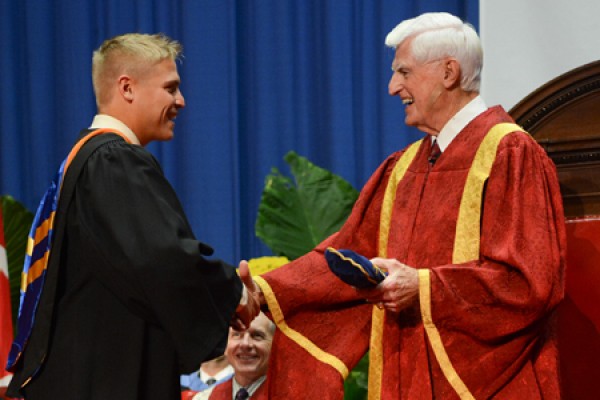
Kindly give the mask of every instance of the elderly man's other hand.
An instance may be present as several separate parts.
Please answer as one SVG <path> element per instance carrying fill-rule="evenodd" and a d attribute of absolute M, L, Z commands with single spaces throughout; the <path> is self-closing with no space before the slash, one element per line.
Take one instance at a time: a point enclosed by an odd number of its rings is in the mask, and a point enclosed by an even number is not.
<path fill-rule="evenodd" d="M 372 289 L 357 289 L 358 293 L 368 301 L 391 312 L 399 312 L 412 304 L 418 295 L 418 276 L 417 269 L 406 265 L 395 259 L 374 258 L 370 261 L 375 265 L 387 271 L 388 275 L 378 286 Z"/>

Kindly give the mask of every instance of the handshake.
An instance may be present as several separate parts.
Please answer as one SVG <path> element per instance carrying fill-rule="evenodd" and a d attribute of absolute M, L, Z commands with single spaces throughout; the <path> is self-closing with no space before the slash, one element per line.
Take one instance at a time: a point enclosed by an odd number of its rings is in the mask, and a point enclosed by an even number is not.
<path fill-rule="evenodd" d="M 248 261 L 242 260 L 239 265 L 239 274 L 244 286 L 242 296 L 231 322 L 232 327 L 237 330 L 243 330 L 247 329 L 252 321 L 260 312 L 260 307 L 263 302 L 264 304 L 264 297 L 260 289 L 253 280 L 248 267 Z"/>

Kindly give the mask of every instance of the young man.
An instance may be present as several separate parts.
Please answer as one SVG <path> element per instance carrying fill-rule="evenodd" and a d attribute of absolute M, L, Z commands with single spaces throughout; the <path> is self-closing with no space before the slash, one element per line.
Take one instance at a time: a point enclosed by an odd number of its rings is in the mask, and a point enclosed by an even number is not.
<path fill-rule="evenodd" d="M 93 137 L 80 150 L 106 139 L 86 160 L 78 176 L 71 176 L 77 156 L 65 174 L 63 185 L 74 183 L 72 195 L 58 202 L 51 253 L 31 335 L 13 346 L 17 351 L 10 394 L 31 399 L 176 399 L 180 397 L 179 374 L 193 370 L 201 362 L 224 353 L 229 323 L 239 317 L 244 327 L 258 312 L 253 298 L 247 294 L 233 267 L 217 260 L 205 259 L 213 252 L 209 246 L 196 240 L 177 197 L 157 162 L 144 146 L 154 140 L 171 140 L 176 119 L 184 104 L 176 62 L 181 53 L 180 44 L 163 35 L 126 34 L 105 41 L 93 55 L 93 83 L 99 110 L 89 129 L 82 131 L 81 138 L 102 128 L 108 132 Z"/>
<path fill-rule="evenodd" d="M 514 122 L 501 107 L 488 108 L 478 93 L 483 53 L 475 29 L 448 13 L 428 13 L 401 23 L 387 35 L 386 44 L 395 50 L 388 93 L 400 97 L 405 107 L 406 123 L 425 132 L 423 139 L 390 156 L 366 183 L 346 224 L 312 252 L 279 269 L 255 278 L 279 328 L 274 340 L 274 352 L 269 369 L 269 391 L 273 398 L 296 398 L 343 399 L 343 380 L 368 348 L 370 352 L 369 399 L 560 398 L 556 338 L 553 334 L 553 314 L 564 293 L 565 231 L 561 196 L 555 167 L 542 148 Z M 388 271 L 388 276 L 374 289 L 354 290 L 330 272 L 322 253 L 329 246 L 357 251 Z"/>

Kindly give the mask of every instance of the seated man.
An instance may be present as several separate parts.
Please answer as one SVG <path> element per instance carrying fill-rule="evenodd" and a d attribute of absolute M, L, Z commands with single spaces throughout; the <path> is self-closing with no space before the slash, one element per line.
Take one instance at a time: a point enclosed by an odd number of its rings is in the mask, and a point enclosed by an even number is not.
<path fill-rule="evenodd" d="M 275 324 L 261 312 L 251 323 L 249 328 L 245 330 L 237 330 L 231 327 L 228 342 L 225 354 L 226 358 L 233 367 L 234 371 L 233 379 L 227 380 L 195 395 L 192 400 L 229 400 L 233 398 L 237 400 L 254 399 L 268 399 L 267 386 L 262 384 L 265 380 L 271 351 L 272 341 L 275 331 Z"/>

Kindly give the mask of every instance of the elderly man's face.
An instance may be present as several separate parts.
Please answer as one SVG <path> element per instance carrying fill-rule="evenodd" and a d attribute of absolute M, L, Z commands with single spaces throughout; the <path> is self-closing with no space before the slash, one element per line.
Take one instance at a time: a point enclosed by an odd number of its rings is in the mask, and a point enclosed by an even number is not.
<path fill-rule="evenodd" d="M 244 386 L 248 385 L 255 381 L 262 376 L 266 374 L 271 350 L 274 328 L 271 321 L 261 312 L 251 323 L 249 328 L 244 331 L 238 331 L 230 328 L 228 343 L 225 353 L 230 363 L 234 368 L 236 381 Z"/>
<path fill-rule="evenodd" d="M 427 133 L 437 135 L 441 129 L 440 116 L 444 107 L 443 96 L 445 89 L 443 82 L 444 73 L 442 60 L 437 60 L 424 63 L 417 63 L 412 54 L 411 47 L 412 39 L 408 39 L 397 47 L 392 65 L 393 73 L 389 83 L 389 94 L 393 96 L 399 96 L 406 107 L 405 123 L 410 126 L 414 126 Z"/>

